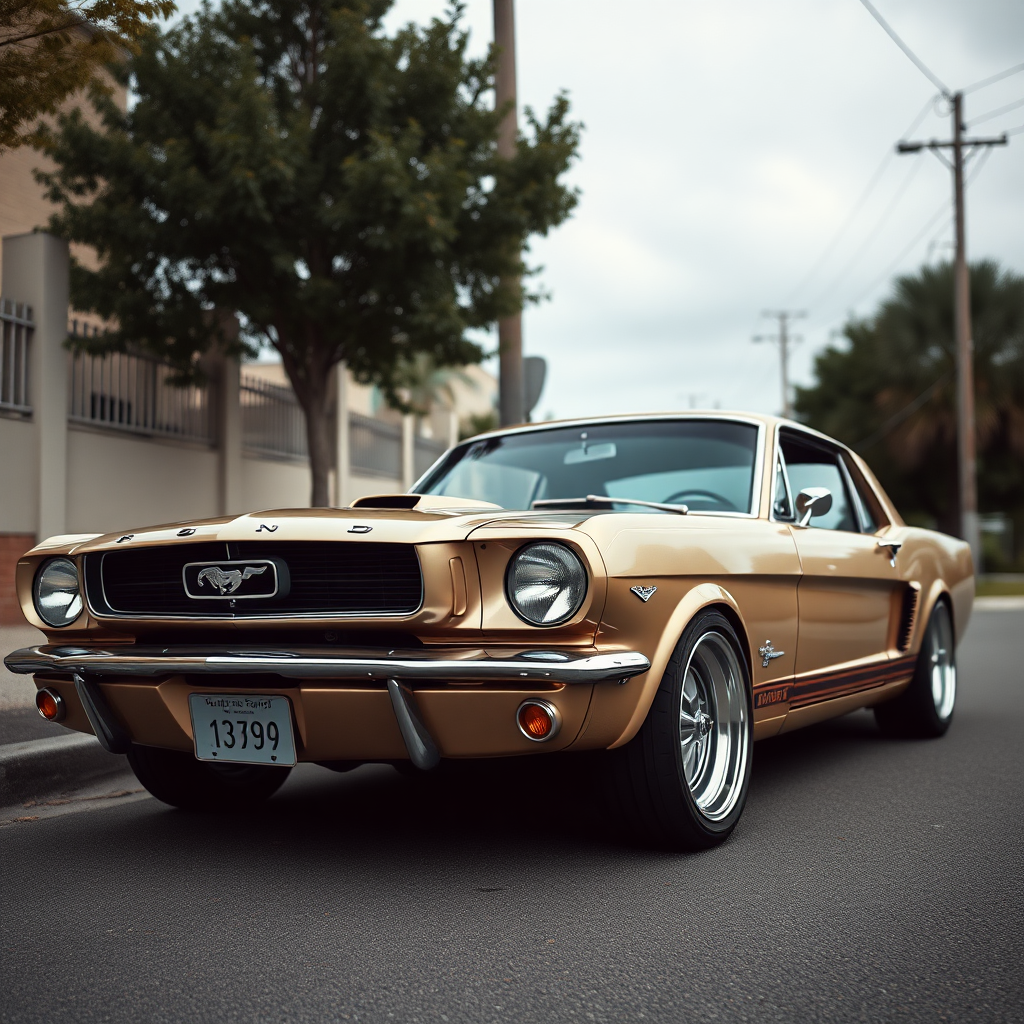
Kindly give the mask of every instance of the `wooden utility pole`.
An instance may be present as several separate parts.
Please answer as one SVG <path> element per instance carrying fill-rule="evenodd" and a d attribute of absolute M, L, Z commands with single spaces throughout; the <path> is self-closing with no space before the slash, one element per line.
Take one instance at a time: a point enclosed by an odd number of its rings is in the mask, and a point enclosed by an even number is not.
<path fill-rule="evenodd" d="M 805 317 L 806 313 L 802 311 L 773 310 L 764 310 L 763 316 L 777 319 L 779 324 L 779 331 L 777 335 L 759 335 L 754 337 L 754 342 L 770 341 L 779 344 L 781 376 L 782 402 L 782 416 L 787 419 L 792 418 L 792 408 L 790 398 L 789 373 L 788 369 L 789 345 L 803 340 L 798 336 L 790 336 L 789 327 L 792 320 Z"/>
<path fill-rule="evenodd" d="M 495 101 L 497 110 L 510 103 L 509 111 L 501 123 L 497 144 L 498 157 L 512 159 L 516 152 L 517 124 L 514 9 L 514 0 L 493 0 L 494 41 L 498 51 L 495 85 Z M 524 391 L 522 341 L 522 314 L 518 313 L 498 321 L 499 349 L 499 413 L 502 427 L 524 421 Z M 512 284 L 518 290 L 520 282 L 517 278 Z"/>
<path fill-rule="evenodd" d="M 926 148 L 940 156 L 953 172 L 953 193 L 955 218 L 954 301 L 954 328 L 957 380 L 957 434 L 959 511 L 960 535 L 970 546 L 976 571 L 981 570 L 981 550 L 978 517 L 976 458 L 975 399 L 973 375 L 973 345 L 970 309 L 970 286 L 966 252 L 964 186 L 964 150 L 973 147 L 984 147 L 1007 144 L 1007 134 L 995 138 L 967 139 L 963 138 L 963 92 L 957 92 L 951 96 L 953 137 L 951 141 L 901 142 L 896 146 L 899 153 L 914 153 Z M 951 149 L 954 155 L 951 163 L 941 154 L 942 149 Z"/>

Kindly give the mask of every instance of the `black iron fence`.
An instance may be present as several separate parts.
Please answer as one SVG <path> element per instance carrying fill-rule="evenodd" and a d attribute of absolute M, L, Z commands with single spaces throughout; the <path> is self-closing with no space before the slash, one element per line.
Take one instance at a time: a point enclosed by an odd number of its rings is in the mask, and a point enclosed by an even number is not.
<path fill-rule="evenodd" d="M 0 409 L 26 415 L 31 412 L 29 388 L 29 355 L 34 329 L 32 308 L 3 298 L 0 302 Z"/>

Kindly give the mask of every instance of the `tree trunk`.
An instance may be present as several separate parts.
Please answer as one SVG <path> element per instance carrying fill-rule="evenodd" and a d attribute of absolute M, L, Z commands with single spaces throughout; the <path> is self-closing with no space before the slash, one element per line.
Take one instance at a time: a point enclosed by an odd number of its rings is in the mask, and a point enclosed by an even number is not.
<path fill-rule="evenodd" d="M 329 475 L 334 459 L 331 424 L 328 414 L 328 394 L 331 375 L 328 369 L 318 373 L 297 374 L 287 358 L 283 361 L 297 399 L 304 413 L 312 481 L 311 497 L 310 501 L 311 507 L 329 507 Z"/>

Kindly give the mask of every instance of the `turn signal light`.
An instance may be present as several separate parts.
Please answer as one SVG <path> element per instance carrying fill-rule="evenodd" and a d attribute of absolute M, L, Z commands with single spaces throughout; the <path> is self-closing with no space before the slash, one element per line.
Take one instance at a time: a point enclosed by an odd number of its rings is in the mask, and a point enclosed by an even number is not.
<path fill-rule="evenodd" d="M 560 727 L 560 716 L 555 706 L 544 700 L 529 700 L 522 703 L 517 712 L 517 722 L 520 730 L 525 737 L 536 742 L 542 742 L 552 739 L 557 733 Z"/>
<path fill-rule="evenodd" d="M 59 693 L 49 688 L 44 688 L 37 691 L 35 701 L 37 709 L 41 717 L 48 721 L 59 722 L 65 717 L 65 704 Z"/>

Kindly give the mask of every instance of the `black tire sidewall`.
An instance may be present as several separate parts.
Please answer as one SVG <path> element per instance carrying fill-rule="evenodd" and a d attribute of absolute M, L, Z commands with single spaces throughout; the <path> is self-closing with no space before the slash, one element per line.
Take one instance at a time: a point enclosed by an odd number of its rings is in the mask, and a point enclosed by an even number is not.
<path fill-rule="evenodd" d="M 729 619 L 719 611 L 709 610 L 697 614 L 684 631 L 663 677 L 651 709 L 637 738 L 644 749 L 644 757 L 653 791 L 653 801 L 662 829 L 669 839 L 697 847 L 715 845 L 731 833 L 742 814 L 750 781 L 753 749 L 751 686 L 746 656 L 735 629 Z M 746 753 L 739 793 L 734 806 L 727 816 L 719 820 L 708 819 L 698 808 L 685 777 L 679 735 L 679 713 L 686 667 L 700 638 L 711 631 L 724 636 L 732 647 L 740 668 L 747 709 L 746 722 Z"/>
<path fill-rule="evenodd" d="M 187 810 L 213 810 L 224 812 L 247 808 L 269 799 L 286 780 L 291 767 L 234 764 L 214 765 L 200 761 L 189 753 L 145 746 L 133 745 L 126 754 L 129 764 L 139 781 L 155 797 L 165 803 Z"/>

